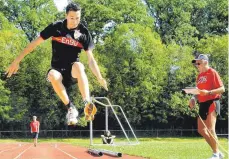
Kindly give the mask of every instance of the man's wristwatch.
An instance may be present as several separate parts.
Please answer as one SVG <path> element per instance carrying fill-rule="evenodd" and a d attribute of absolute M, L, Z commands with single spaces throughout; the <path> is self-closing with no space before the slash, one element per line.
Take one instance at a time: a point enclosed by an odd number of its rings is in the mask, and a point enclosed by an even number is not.
<path fill-rule="evenodd" d="M 212 95 L 212 91 L 211 90 L 207 93 L 210 95 Z"/>

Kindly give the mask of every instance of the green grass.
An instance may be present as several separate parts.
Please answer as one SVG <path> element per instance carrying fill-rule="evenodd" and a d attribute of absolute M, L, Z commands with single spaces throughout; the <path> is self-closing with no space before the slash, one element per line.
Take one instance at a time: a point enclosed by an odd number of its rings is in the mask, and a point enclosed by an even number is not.
<path fill-rule="evenodd" d="M 205 159 L 210 157 L 212 152 L 210 148 L 207 144 L 203 138 L 141 138 L 139 139 L 140 143 L 139 145 L 131 146 L 94 146 L 91 148 L 96 148 L 107 149 L 120 152 L 131 155 L 145 157 L 145 158 L 156 159 Z M 74 145 L 85 147 L 89 147 L 89 139 L 39 139 L 39 142 L 62 142 Z M 22 139 L 12 140 L 2 139 L 0 142 L 30 142 L 33 140 L 29 139 Z M 228 151 L 228 139 L 224 138 L 220 138 L 219 141 L 223 148 Z M 101 139 L 97 138 L 95 140 L 94 138 L 94 143 L 101 143 Z M 224 151 L 225 157 L 225 159 L 228 159 L 228 155 Z M 114 141 L 118 142 L 117 139 Z"/>

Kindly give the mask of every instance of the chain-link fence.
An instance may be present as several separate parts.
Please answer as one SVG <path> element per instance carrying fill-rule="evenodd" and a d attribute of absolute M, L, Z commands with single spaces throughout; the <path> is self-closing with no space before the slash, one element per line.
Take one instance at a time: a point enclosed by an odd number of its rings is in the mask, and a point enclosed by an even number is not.
<path fill-rule="evenodd" d="M 199 136 L 197 129 L 154 129 L 152 130 L 135 130 L 135 133 L 137 137 L 195 137 Z M 41 130 L 39 134 L 40 139 L 41 138 L 87 138 L 91 135 L 90 134 L 89 130 Z M 31 138 L 31 136 L 32 136 L 30 131 L 0 131 L 0 138 Z M 124 133 L 120 130 L 110 130 L 110 132 L 114 135 L 119 138 L 125 138 Z M 217 134 L 222 137 L 227 137 L 228 139 L 228 129 L 222 129 L 217 131 Z M 105 130 L 93 130 L 93 136 L 95 137 L 99 137 L 103 135 Z M 127 135 L 131 138 L 132 136 L 133 138 L 131 131 L 130 130 L 126 130 Z"/>

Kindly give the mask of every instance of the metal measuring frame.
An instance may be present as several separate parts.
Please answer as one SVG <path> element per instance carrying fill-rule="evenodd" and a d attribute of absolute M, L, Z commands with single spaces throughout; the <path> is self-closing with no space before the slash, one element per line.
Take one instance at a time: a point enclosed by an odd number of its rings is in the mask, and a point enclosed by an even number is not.
<path fill-rule="evenodd" d="M 91 101 L 94 103 L 98 103 L 100 105 L 105 107 L 105 130 L 108 131 L 108 108 L 112 108 L 111 109 L 117 120 L 126 138 L 128 142 L 118 142 L 110 145 L 135 145 L 139 144 L 139 142 L 129 122 L 121 106 L 117 105 L 112 105 L 109 99 L 105 97 L 91 97 Z M 118 107 L 121 111 L 121 112 L 125 119 L 130 129 L 132 134 L 134 137 L 135 141 L 130 141 L 130 140 L 126 132 L 126 131 L 123 126 L 114 109 L 114 107 Z M 105 145 L 103 144 L 94 144 L 93 141 L 93 123 L 94 122 L 90 121 L 90 145 Z M 106 100 L 108 104 L 105 104 L 97 100 Z"/>

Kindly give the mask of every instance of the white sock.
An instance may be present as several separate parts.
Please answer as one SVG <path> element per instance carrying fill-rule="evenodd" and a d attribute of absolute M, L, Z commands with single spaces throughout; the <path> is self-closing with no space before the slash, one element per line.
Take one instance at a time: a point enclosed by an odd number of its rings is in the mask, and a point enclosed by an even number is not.
<path fill-rule="evenodd" d="M 213 153 L 214 155 L 219 156 L 219 152 L 215 152 L 217 153 Z"/>

